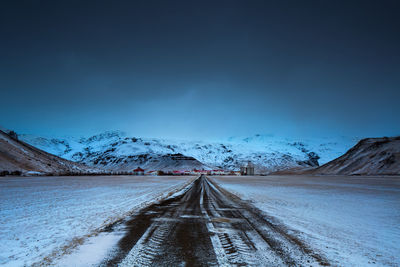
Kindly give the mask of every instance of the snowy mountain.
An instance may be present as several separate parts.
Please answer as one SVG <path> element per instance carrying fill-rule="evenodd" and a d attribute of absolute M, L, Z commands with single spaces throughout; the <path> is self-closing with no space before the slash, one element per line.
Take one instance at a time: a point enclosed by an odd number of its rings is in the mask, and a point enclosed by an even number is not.
<path fill-rule="evenodd" d="M 256 167 L 256 172 L 263 173 L 295 167 L 314 167 L 327 162 L 341 155 L 359 140 L 351 138 L 300 140 L 264 135 L 256 135 L 249 137 L 233 137 L 217 142 L 171 140 L 152 138 L 142 138 L 132 137 L 120 131 L 109 131 L 94 136 L 77 138 L 73 137 L 53 138 L 47 138 L 29 135 L 20 135 L 21 139 L 48 152 L 70 160 L 111 170 L 131 170 L 139 166 L 148 170 L 190 170 L 194 168 L 200 169 L 221 168 L 229 170 L 236 170 L 247 161 L 251 161 Z"/>
<path fill-rule="evenodd" d="M 361 140 L 361 141 L 342 156 L 314 170 L 311 170 L 310 173 L 319 174 L 348 175 L 396 175 L 400 174 L 400 137 L 384 137 L 382 138 L 369 138 Z"/>
<path fill-rule="evenodd" d="M 36 148 L 17 139 L 17 137 L 12 131 L 12 134 L 7 134 L 0 130 L 0 171 L 3 175 L 8 173 L 28 175 L 43 174 L 64 174 L 97 172 L 97 169 L 63 159 Z"/>

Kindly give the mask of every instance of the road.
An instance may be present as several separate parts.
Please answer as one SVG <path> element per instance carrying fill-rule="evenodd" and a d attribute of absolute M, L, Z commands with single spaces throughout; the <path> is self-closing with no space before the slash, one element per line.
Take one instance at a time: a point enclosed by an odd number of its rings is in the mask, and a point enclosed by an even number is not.
<path fill-rule="evenodd" d="M 311 249 L 288 229 L 275 222 L 273 218 L 268 218 L 250 204 L 241 200 L 218 186 L 213 180 L 203 175 L 190 184 L 184 192 L 143 209 L 124 222 L 125 235 L 120 240 L 112 255 L 102 262 L 101 266 L 238 266 L 309 266 L 330 265 L 327 261 Z M 106 230 L 112 232 L 115 225 Z"/>

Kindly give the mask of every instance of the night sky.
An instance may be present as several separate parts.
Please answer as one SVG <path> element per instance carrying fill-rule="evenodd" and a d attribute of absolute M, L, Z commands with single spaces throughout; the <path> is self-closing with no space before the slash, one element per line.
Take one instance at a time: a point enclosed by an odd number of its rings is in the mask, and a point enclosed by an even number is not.
<path fill-rule="evenodd" d="M 400 1 L 202 1 L 37 1 L 0 1 L 0 125 L 21 132 L 43 135 L 88 135 L 107 130 L 123 130 L 134 136 L 209 140 L 215 138 L 263 133 L 292 137 L 353 136 L 363 137 L 400 135 Z"/>

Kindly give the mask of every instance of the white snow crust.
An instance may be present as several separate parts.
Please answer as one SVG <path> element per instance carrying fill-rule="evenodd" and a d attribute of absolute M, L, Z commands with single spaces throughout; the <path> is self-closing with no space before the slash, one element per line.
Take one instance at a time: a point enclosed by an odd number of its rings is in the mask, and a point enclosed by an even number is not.
<path fill-rule="evenodd" d="M 334 266 L 400 266 L 400 177 L 341 177 L 337 176 L 325 177 L 285 176 L 243 177 L 221 177 L 213 177 L 221 186 L 250 202 L 264 212 L 267 216 L 271 216 L 286 226 L 314 249 L 327 257 Z"/>
<path fill-rule="evenodd" d="M 101 228 L 162 197 L 166 197 L 168 193 L 184 186 L 192 177 L 177 176 L 173 177 L 129 176 L 120 176 L 70 177 L 12 177 L 0 178 L 0 266 L 29 266 L 34 263 L 43 261 L 46 256 L 51 260 L 67 252 L 72 248 L 85 242 L 86 237 L 94 235 Z M 100 235 L 95 242 L 109 242 L 112 237 Z"/>

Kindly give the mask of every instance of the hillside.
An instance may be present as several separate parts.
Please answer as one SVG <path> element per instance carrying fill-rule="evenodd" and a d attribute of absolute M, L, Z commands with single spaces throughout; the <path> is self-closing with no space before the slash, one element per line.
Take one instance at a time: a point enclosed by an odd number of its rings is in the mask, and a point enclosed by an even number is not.
<path fill-rule="evenodd" d="M 308 172 L 314 174 L 348 175 L 400 175 L 400 137 L 385 137 L 383 138 L 369 138 L 361 140 L 352 148 L 342 156 L 315 169 Z"/>
<path fill-rule="evenodd" d="M 4 132 L 0 130 L 0 172 L 3 173 L 7 172 L 10 173 L 27 175 L 40 174 L 63 174 L 89 172 L 94 172 L 95 168 L 90 168 L 81 164 L 69 161 L 36 148 L 26 143 L 13 138 Z"/>
<path fill-rule="evenodd" d="M 21 135 L 21 139 L 48 152 L 73 161 L 111 170 L 131 170 L 139 166 L 148 170 L 171 170 L 171 168 L 178 170 L 221 168 L 228 170 L 236 170 L 249 160 L 253 162 L 258 173 L 267 173 L 278 170 L 294 168 L 314 167 L 333 159 L 342 154 L 356 143 L 355 139 L 349 138 L 306 140 L 284 138 L 267 135 L 256 135 L 249 137 L 234 137 L 224 140 L 211 142 L 132 137 L 120 131 L 111 131 L 88 137 L 73 137 L 49 138 L 30 135 Z M 175 153 L 184 156 L 194 160 L 184 160 L 174 157 Z"/>

